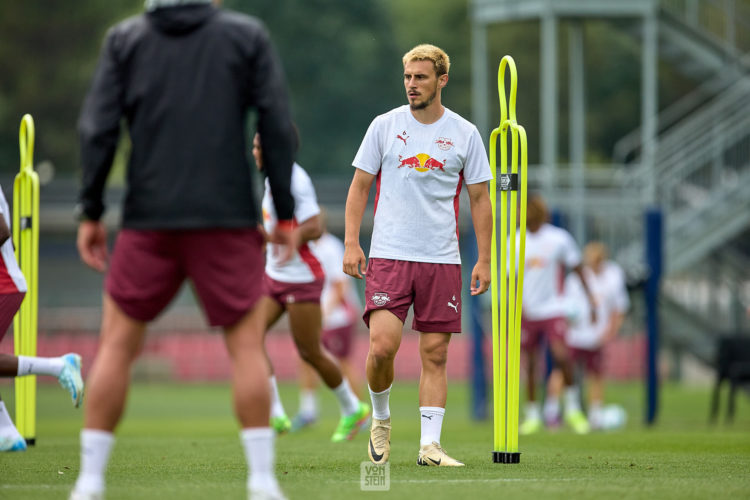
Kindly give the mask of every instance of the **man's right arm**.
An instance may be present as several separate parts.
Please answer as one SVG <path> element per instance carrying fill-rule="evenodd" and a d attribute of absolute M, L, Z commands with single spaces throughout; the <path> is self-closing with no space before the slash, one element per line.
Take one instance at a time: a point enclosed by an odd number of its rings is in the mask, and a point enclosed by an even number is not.
<path fill-rule="evenodd" d="M 354 176 L 347 196 L 345 212 L 345 229 L 343 269 L 345 273 L 359 279 L 363 279 L 361 273 L 366 271 L 366 259 L 359 242 L 360 229 L 365 210 L 369 192 L 375 176 L 356 167 Z"/>
<path fill-rule="evenodd" d="M 91 85 L 83 104 L 78 123 L 81 148 L 82 183 L 77 206 L 78 215 L 81 219 L 78 230 L 77 245 L 80 257 L 86 264 L 94 269 L 102 272 L 107 268 L 108 255 L 106 229 L 100 219 L 104 211 L 103 194 L 107 178 L 111 169 L 114 156 L 119 138 L 120 124 L 123 114 L 122 106 L 124 86 L 114 50 L 116 34 L 113 28 L 107 35 Z"/>
<path fill-rule="evenodd" d="M 122 102 L 123 84 L 114 52 L 116 32 L 112 29 L 108 34 L 101 52 L 96 70 L 89 90 L 84 101 L 78 122 L 78 129 L 81 147 L 82 185 L 78 201 L 78 209 L 80 217 L 94 221 L 99 220 L 104 210 L 103 193 L 107 177 L 111 168 L 119 137 L 120 124 L 123 114 Z"/>

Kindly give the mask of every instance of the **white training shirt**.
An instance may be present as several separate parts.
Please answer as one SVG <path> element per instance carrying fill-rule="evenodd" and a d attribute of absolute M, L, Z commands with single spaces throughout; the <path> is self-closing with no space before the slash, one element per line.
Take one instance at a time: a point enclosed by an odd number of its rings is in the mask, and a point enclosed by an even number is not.
<path fill-rule="evenodd" d="M 353 166 L 376 176 L 375 216 L 369 257 L 420 262 L 460 264 L 457 229 L 459 197 L 463 182 L 474 184 L 488 181 L 492 176 L 481 137 L 475 126 L 447 108 L 437 122 L 424 125 L 414 118 L 407 104 L 375 118 L 369 127 L 353 162 Z"/>
<path fill-rule="evenodd" d="M 7 294 L 27 291 L 27 284 L 15 258 L 12 235 L 1 245 L 0 250 L 2 257 L 2 262 L 0 262 L 0 294 Z M 0 186 L 0 210 L 7 227 L 11 229 L 10 213 L 9 206 Z"/>
<path fill-rule="evenodd" d="M 353 282 L 354 278 L 344 273 L 343 268 L 344 244 L 340 239 L 329 233 L 325 233 L 317 240 L 310 242 L 310 247 L 313 253 L 322 264 L 325 275 L 324 286 L 321 297 L 321 304 L 323 315 L 323 329 L 328 330 L 343 327 L 353 324 L 360 313 L 360 300 Z M 344 282 L 347 291 L 343 303 L 340 302 L 333 306 L 329 306 L 333 292 L 333 285 L 340 282 Z"/>
<path fill-rule="evenodd" d="M 526 237 L 522 311 L 525 318 L 531 320 L 543 320 L 563 316 L 565 312 L 562 294 L 565 275 L 567 271 L 579 265 L 581 261 L 580 251 L 572 236 L 565 230 L 546 223 L 535 233 L 527 230 Z M 517 234 L 517 246 L 520 241 L 520 234 Z"/>
<path fill-rule="evenodd" d="M 283 264 L 279 264 L 279 250 L 276 244 L 268 243 L 266 250 L 266 263 L 265 272 L 274 280 L 289 283 L 308 283 L 324 277 L 323 269 L 320 263 L 310 250 L 308 243 L 302 244 L 289 261 Z M 311 179 L 302 167 L 295 163 L 292 170 L 291 183 L 291 191 L 295 202 L 294 219 L 298 224 L 303 222 L 320 213 L 314 188 Z M 272 234 L 278 221 L 270 189 L 270 182 L 266 179 L 262 207 L 264 227 L 268 234 Z"/>
<path fill-rule="evenodd" d="M 590 305 L 578 275 L 571 273 L 565 280 L 565 299 L 570 323 L 566 337 L 566 341 L 569 346 L 581 349 L 593 349 L 598 347 L 601 339 L 605 333 L 612 313 L 626 313 L 629 307 L 629 300 L 625 284 L 624 273 L 616 263 L 610 261 L 605 263 L 600 274 L 596 274 L 588 267 L 584 268 L 584 273 L 587 283 L 596 303 L 596 323 L 591 323 L 590 310 Z"/>

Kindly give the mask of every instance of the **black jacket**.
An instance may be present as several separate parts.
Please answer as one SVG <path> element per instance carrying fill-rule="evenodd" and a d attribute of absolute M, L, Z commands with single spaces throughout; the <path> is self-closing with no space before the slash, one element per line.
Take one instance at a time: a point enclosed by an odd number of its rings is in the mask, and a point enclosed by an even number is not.
<path fill-rule="evenodd" d="M 258 219 L 248 155 L 246 122 L 249 109 L 257 109 L 259 130 L 263 137 L 264 168 L 269 178 L 279 219 L 292 219 L 294 202 L 289 188 L 295 141 L 282 69 L 264 28 L 258 20 L 207 5 L 162 8 L 126 20 L 109 29 L 89 93 L 84 102 L 79 121 L 83 175 L 79 206 L 84 217 L 98 221 L 104 211 L 103 192 L 118 141 L 121 121 L 125 117 L 132 143 L 122 226 L 137 229 L 181 229 L 254 227 Z"/>

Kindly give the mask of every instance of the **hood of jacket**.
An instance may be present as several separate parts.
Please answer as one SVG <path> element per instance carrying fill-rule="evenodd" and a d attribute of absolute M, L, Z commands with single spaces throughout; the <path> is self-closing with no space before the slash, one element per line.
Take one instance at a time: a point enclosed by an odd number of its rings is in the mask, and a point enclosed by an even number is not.
<path fill-rule="evenodd" d="M 156 29 L 165 34 L 172 36 L 180 36 L 188 34 L 199 28 L 218 12 L 210 3 L 202 2 L 181 4 L 173 6 L 158 7 L 146 13 L 150 21 Z"/>

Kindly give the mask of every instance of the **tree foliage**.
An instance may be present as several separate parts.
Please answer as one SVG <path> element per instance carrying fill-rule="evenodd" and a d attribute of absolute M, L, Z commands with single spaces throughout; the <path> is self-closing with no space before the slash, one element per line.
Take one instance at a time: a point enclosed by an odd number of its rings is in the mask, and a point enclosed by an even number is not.
<path fill-rule="evenodd" d="M 449 83 L 443 93 L 444 104 L 465 117 L 471 119 L 471 30 L 467 0 L 225 0 L 224 6 L 260 17 L 266 23 L 283 61 L 289 83 L 294 116 L 301 133 L 300 161 L 311 173 L 349 173 L 352 160 L 370 121 L 377 115 L 406 102 L 402 82 L 401 55 L 418 43 L 430 42 L 447 50 L 452 62 Z M 32 113 L 37 125 L 36 161 L 51 160 L 60 172 L 71 174 L 77 171 L 78 143 L 75 127 L 80 106 L 91 77 L 105 31 L 114 22 L 141 11 L 143 0 L 79 0 L 72 9 L 65 2 L 0 2 L 0 164 L 6 173 L 18 165 L 18 126 L 23 113 Z M 590 160 L 607 161 L 614 143 L 640 122 L 640 43 L 629 34 L 627 26 L 586 21 L 587 153 Z M 493 25 L 488 31 L 491 125 L 499 121 L 496 88 L 496 68 L 503 54 L 513 54 L 519 69 L 518 119 L 528 130 L 531 163 L 539 159 L 539 37 L 539 23 L 534 21 Z M 560 130 L 567 129 L 567 33 L 564 21 L 558 31 Z M 660 102 L 667 103 L 688 90 L 693 84 L 674 72 L 663 70 L 660 74 Z M 564 134 L 559 138 L 561 160 L 567 157 L 567 139 Z"/>
<path fill-rule="evenodd" d="M 308 171 L 324 173 L 342 172 L 351 173 L 350 166 L 369 123 L 375 116 L 400 103 L 400 87 L 401 78 L 400 59 L 394 45 L 391 24 L 381 8 L 373 0 L 360 0 L 349 2 L 334 0 L 257 0 L 252 2 L 242 1 L 226 1 L 225 6 L 257 16 L 265 22 L 283 61 L 292 99 L 294 118 L 299 128 L 301 137 L 300 162 Z"/>
<path fill-rule="evenodd" d="M 35 119 L 36 131 L 35 161 L 50 160 L 60 169 L 71 171 L 76 167 L 78 142 L 76 131 L 76 124 L 79 108 L 91 77 L 104 34 L 108 26 L 117 20 L 140 10 L 142 6 L 141 0 L 108 0 L 107 2 L 91 1 L 76 2 L 74 7 L 65 2 L 0 2 L 0 110 L 0 164 L 5 172 L 18 169 L 18 131 L 22 115 L 30 112 Z"/>

